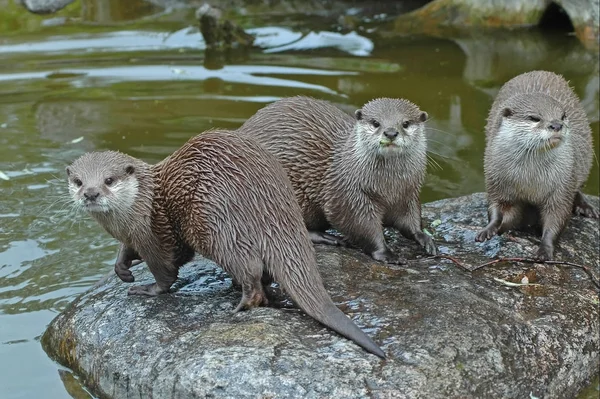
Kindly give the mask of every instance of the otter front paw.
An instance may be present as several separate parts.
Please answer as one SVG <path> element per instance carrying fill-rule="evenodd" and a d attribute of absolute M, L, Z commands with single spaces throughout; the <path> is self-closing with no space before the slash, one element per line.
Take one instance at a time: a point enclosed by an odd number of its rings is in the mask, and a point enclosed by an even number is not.
<path fill-rule="evenodd" d="M 537 260 L 544 261 L 550 261 L 554 258 L 553 257 L 554 248 L 550 246 L 542 244 L 539 247 L 535 257 Z"/>
<path fill-rule="evenodd" d="M 309 236 L 313 244 L 322 244 L 336 246 L 347 246 L 344 240 L 333 235 L 323 232 L 313 231 L 309 231 Z"/>
<path fill-rule="evenodd" d="M 151 284 L 134 286 L 129 288 L 128 295 L 135 295 L 152 296 L 156 296 L 168 292 L 168 289 L 164 289 L 159 287 L 155 282 Z"/>
<path fill-rule="evenodd" d="M 128 264 L 124 262 L 117 262 L 114 267 L 115 274 L 124 282 L 130 283 L 135 281 L 135 279 L 132 273 L 129 269 L 131 266 L 131 261 L 129 261 Z"/>
<path fill-rule="evenodd" d="M 432 255 L 437 255 L 437 248 L 432 238 L 428 235 L 423 232 L 419 232 L 415 234 L 415 241 L 421 245 L 425 250 L 427 254 Z"/>
<path fill-rule="evenodd" d="M 576 216 L 577 215 L 583 216 L 589 218 L 595 218 L 595 219 L 599 218 L 599 212 L 590 204 L 586 202 L 582 202 L 574 206 L 573 212 Z"/>
<path fill-rule="evenodd" d="M 482 242 L 490 239 L 498 233 L 498 228 L 493 226 L 489 227 L 487 227 L 479 231 L 475 239 L 478 242 Z"/>
<path fill-rule="evenodd" d="M 386 263 L 392 264 L 403 265 L 407 264 L 407 260 L 400 256 L 395 254 L 387 248 L 375 251 L 371 253 L 371 257 L 376 260 Z"/>

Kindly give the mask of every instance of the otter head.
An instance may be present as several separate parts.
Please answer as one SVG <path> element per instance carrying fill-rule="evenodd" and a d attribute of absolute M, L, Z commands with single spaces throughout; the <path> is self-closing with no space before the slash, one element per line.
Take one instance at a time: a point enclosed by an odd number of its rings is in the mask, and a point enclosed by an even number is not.
<path fill-rule="evenodd" d="M 521 148 L 533 151 L 548 151 L 560 146 L 568 137 L 568 112 L 567 108 L 551 96 L 540 93 L 529 93 L 514 96 L 505 102 L 500 110 L 501 114 L 501 120 L 498 132 L 498 137 L 516 144 Z"/>
<path fill-rule="evenodd" d="M 420 110 L 415 104 L 403 99 L 379 98 L 366 103 L 363 107 L 355 112 L 356 121 L 356 132 L 361 144 L 376 151 L 381 154 L 401 153 L 408 149 L 413 150 L 415 145 L 425 146 L 424 122 L 428 120 L 428 114 Z"/>
<path fill-rule="evenodd" d="M 83 155 L 66 168 L 68 179 L 69 191 L 76 206 L 93 214 L 113 212 L 122 213 L 128 211 L 135 201 L 138 194 L 138 181 L 136 177 L 136 164 L 135 159 L 119 152 L 111 151 L 87 153 Z"/>

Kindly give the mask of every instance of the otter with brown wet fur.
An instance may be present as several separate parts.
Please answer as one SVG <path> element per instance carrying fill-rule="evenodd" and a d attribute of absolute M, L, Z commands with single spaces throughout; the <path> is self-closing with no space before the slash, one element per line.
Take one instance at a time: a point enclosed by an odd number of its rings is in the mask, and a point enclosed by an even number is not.
<path fill-rule="evenodd" d="M 405 99 L 380 98 L 371 101 L 355 112 L 355 119 L 328 102 L 302 96 L 297 96 L 279 100 L 261 109 L 238 129 L 239 133 L 256 138 L 265 148 L 275 155 L 285 169 L 292 184 L 313 242 L 336 245 L 342 242 L 335 237 L 324 232 L 332 226 L 374 259 L 391 263 L 405 263 L 404 259 L 393 253 L 386 244 L 382 226 L 395 227 L 404 236 L 417 242 L 430 254 L 436 254 L 436 247 L 432 239 L 422 231 L 421 219 L 420 190 L 426 174 L 426 141 L 424 124 L 429 115 Z"/>
<path fill-rule="evenodd" d="M 477 234 L 476 241 L 485 241 L 497 234 L 532 223 L 542 226 L 542 239 L 536 255 L 539 260 L 552 260 L 554 251 L 554 246 L 572 214 L 598 218 L 598 212 L 586 200 L 580 190 L 589 175 L 593 157 L 592 137 L 586 114 L 573 90 L 562 76 L 546 71 L 531 71 L 517 76 L 505 83 L 498 94 L 490 110 L 486 127 L 486 145 L 484 165 L 488 198 L 488 225 Z"/>
<path fill-rule="evenodd" d="M 69 190 L 76 206 L 85 210 L 110 234 L 123 244 L 115 270 L 122 281 L 133 282 L 134 278 L 129 268 L 133 259 L 144 259 L 155 278 L 155 284 L 131 286 L 128 294 L 153 296 L 166 293 L 177 278 L 179 267 L 191 260 L 196 252 L 215 261 L 242 287 L 243 295 L 235 311 L 266 304 L 267 300 L 261 280 L 264 272 L 280 284 L 300 308 L 313 318 L 355 342 L 369 352 L 384 359 L 384 353 L 372 340 L 335 306 L 324 288 L 316 263 L 315 253 L 287 176 L 275 158 L 253 141 L 230 132 L 220 130 L 207 132 L 193 138 L 159 164 L 151 165 L 122 153 L 112 151 L 87 153 L 76 160 L 67 168 Z"/>

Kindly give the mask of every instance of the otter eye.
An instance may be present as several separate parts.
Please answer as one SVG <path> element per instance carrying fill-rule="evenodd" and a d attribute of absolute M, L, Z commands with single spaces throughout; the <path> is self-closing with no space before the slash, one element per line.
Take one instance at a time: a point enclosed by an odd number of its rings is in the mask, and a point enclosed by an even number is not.
<path fill-rule="evenodd" d="M 402 126 L 404 129 L 408 128 L 410 124 L 409 121 L 404 121 L 402 124 Z"/>
<path fill-rule="evenodd" d="M 561 118 L 562 121 L 563 119 L 563 122 L 566 118 L 566 113 L 564 112 Z"/>
<path fill-rule="evenodd" d="M 111 186 L 109 185 L 113 184 L 114 180 L 113 178 L 108 178 L 107 179 L 106 178 L 104 182 L 107 186 Z"/>
<path fill-rule="evenodd" d="M 73 181 L 77 187 L 81 187 L 82 185 L 82 181 L 79 179 L 77 178 L 73 180 Z"/>
<path fill-rule="evenodd" d="M 371 121 L 372 126 L 374 126 L 376 128 L 380 127 L 380 123 L 378 121 L 374 120 Z"/>
<path fill-rule="evenodd" d="M 539 122 L 542 120 L 539 117 L 535 116 L 529 116 L 528 119 L 533 122 Z"/>

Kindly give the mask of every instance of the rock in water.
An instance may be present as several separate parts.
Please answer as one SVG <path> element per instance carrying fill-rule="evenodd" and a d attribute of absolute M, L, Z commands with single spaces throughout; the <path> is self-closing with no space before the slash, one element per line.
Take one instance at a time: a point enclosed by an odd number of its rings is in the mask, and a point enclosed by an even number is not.
<path fill-rule="evenodd" d="M 498 263 L 470 273 L 443 259 L 422 258 L 403 267 L 380 264 L 353 249 L 319 246 L 317 256 L 325 285 L 332 298 L 362 329 L 370 329 L 389 357 L 385 363 L 301 313 L 297 308 L 260 308 L 231 316 L 240 294 L 225 274 L 214 264 L 202 259 L 181 269 L 177 292 L 157 298 L 127 297 L 127 287 L 111 273 L 76 300 L 51 323 L 42 340 L 45 350 L 56 360 L 75 371 L 92 391 L 102 397 L 239 398 L 273 397 L 278 398 L 518 398 L 571 398 L 595 375 L 600 360 L 598 294 L 589 277 L 579 268 L 546 264 Z M 486 222 L 486 202 L 484 193 L 423 204 L 424 226 L 433 233 L 441 251 L 472 267 L 498 257 L 532 257 L 540 240 L 535 234 L 512 232 L 483 243 L 474 243 L 476 233 Z M 573 216 L 556 249 L 555 259 L 587 265 L 596 276 L 600 273 L 598 221 Z M 388 230 L 388 238 L 402 243 L 391 248 L 409 259 L 423 255 L 419 245 Z M 153 280 L 143 263 L 135 273 L 138 280 Z M 525 276 L 533 286 L 509 286 L 502 282 L 521 282 Z M 598 207 L 597 196 L 590 201 Z"/>
<path fill-rule="evenodd" d="M 54 13 L 62 9 L 68 5 L 74 2 L 76 0 L 21 0 L 21 4 L 29 11 L 36 14 L 49 14 Z"/>

